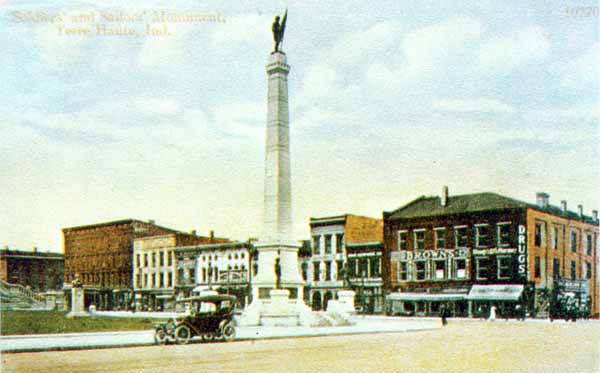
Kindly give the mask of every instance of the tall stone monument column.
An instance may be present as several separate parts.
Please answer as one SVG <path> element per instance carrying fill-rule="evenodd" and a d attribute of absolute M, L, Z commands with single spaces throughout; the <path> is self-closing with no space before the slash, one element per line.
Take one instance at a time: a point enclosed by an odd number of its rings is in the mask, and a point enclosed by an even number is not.
<path fill-rule="evenodd" d="M 286 60 L 286 54 L 278 51 L 271 53 L 266 69 L 268 76 L 268 96 L 267 103 L 268 107 L 266 136 L 263 227 L 262 239 L 255 245 L 258 250 L 258 272 L 253 281 L 253 299 L 267 299 L 271 289 L 275 288 L 277 280 L 275 271 L 276 261 L 279 257 L 281 273 L 280 283 L 281 287 L 290 291 L 290 299 L 302 299 L 303 281 L 300 275 L 298 267 L 298 251 L 300 244 L 292 239 L 290 153 L 289 134 L 289 112 L 287 78 L 290 68 Z"/>
<path fill-rule="evenodd" d="M 279 15 L 274 20 L 272 28 L 275 43 L 274 50 L 270 55 L 266 69 L 268 77 L 268 96 L 267 101 L 268 109 L 266 135 L 263 231 L 261 240 L 255 244 L 258 252 L 258 271 L 252 280 L 252 303 L 245 309 L 240 321 L 240 325 L 261 325 L 282 326 L 311 325 L 316 322 L 315 316 L 303 302 L 303 290 L 304 282 L 301 278 L 298 263 L 299 242 L 292 240 L 291 183 L 289 131 L 289 111 L 287 78 L 291 67 L 287 64 L 286 55 L 280 49 L 283 38 L 287 16 L 287 10 L 280 22 Z"/>

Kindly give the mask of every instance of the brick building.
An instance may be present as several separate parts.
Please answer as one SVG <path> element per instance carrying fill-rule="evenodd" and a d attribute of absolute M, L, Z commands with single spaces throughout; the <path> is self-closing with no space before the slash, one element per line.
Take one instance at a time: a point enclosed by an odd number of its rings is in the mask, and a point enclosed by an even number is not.
<path fill-rule="evenodd" d="M 440 197 L 421 197 L 392 212 L 384 212 L 384 285 L 387 291 L 388 311 L 397 314 L 433 315 L 439 312 L 442 303 L 456 315 L 467 316 L 486 316 L 491 306 L 495 306 L 501 316 L 514 316 L 522 310 L 543 316 L 550 311 L 550 293 L 568 282 L 579 306 L 591 308 L 591 313 L 597 315 L 599 310 L 598 261 L 598 218 L 595 210 L 590 217 L 583 214 L 583 209 L 580 205 L 577 213 L 567 210 L 564 200 L 559 207 L 550 205 L 548 195 L 540 192 L 535 205 L 492 193 L 484 193 L 449 196 L 446 187 Z"/>
<path fill-rule="evenodd" d="M 312 241 L 312 256 L 308 264 L 307 273 L 310 298 L 310 304 L 314 310 L 326 309 L 328 301 L 332 299 L 337 299 L 337 292 L 351 287 L 365 285 L 370 282 L 368 268 L 380 268 L 380 259 L 376 259 L 376 253 L 372 259 L 363 258 L 359 263 L 367 263 L 367 272 L 356 269 L 355 271 L 349 270 L 349 283 L 345 283 L 342 270 L 348 263 L 347 246 L 358 244 L 376 244 L 382 242 L 383 226 L 382 219 L 345 214 L 339 216 L 316 218 L 310 218 L 310 225 Z M 372 296 L 376 296 L 376 289 L 369 289 Z M 352 263 L 358 265 L 359 261 L 354 258 Z M 366 291 L 360 294 L 366 295 Z M 355 256 L 359 254 L 355 252 Z"/>
<path fill-rule="evenodd" d="M 57 290 L 61 289 L 63 285 L 64 263 L 64 257 L 61 253 L 39 252 L 36 247 L 32 251 L 16 250 L 12 250 L 6 247 L 0 251 L 0 281 L 12 284 L 17 284 L 29 288 L 34 292 L 44 292 L 50 290 Z"/>
<path fill-rule="evenodd" d="M 133 219 L 122 220 L 62 229 L 63 235 L 65 278 L 66 289 L 70 288 L 70 284 L 77 275 L 83 284 L 85 291 L 85 306 L 94 305 L 99 309 L 124 309 L 130 306 L 133 286 L 132 280 L 133 270 L 133 243 L 135 238 L 178 233 L 174 230 L 156 225 L 152 220 L 146 222 Z M 68 291 L 67 297 L 71 296 Z"/>
<path fill-rule="evenodd" d="M 224 243 L 230 241 L 226 239 L 215 237 L 214 232 L 210 231 L 209 236 L 198 236 L 194 230 L 190 233 L 177 232 L 163 235 L 134 238 L 133 249 L 133 284 L 137 310 L 162 310 L 170 307 L 175 295 L 176 274 L 175 265 L 176 260 L 175 253 L 175 248 L 185 246 Z"/>

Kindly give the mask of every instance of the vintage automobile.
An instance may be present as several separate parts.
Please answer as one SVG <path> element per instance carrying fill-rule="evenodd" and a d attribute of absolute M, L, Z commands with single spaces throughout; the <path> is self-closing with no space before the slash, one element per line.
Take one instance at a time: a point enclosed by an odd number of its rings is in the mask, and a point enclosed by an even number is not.
<path fill-rule="evenodd" d="M 235 338 L 235 321 L 233 320 L 234 310 L 237 300 L 234 296 L 226 295 L 205 295 L 186 298 L 177 301 L 177 303 L 186 303 L 186 314 L 164 323 L 154 324 L 155 334 L 154 338 L 156 343 L 166 343 L 170 341 L 174 341 L 179 344 L 186 344 L 195 336 L 201 337 L 203 341 L 208 341 L 216 339 L 221 339 L 229 342 Z"/>

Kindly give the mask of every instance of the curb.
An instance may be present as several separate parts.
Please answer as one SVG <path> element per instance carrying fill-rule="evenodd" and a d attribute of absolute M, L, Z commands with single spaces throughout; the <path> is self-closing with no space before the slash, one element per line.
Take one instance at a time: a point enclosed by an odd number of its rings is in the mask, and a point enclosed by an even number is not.
<path fill-rule="evenodd" d="M 430 331 L 442 329 L 441 327 L 430 327 L 424 328 L 400 330 L 359 331 L 346 333 L 341 332 L 335 333 L 322 333 L 298 335 L 280 335 L 266 336 L 254 338 L 250 337 L 236 339 L 231 342 L 211 342 L 214 343 L 228 343 L 243 342 L 261 340 L 292 339 L 348 335 L 379 334 L 406 333 L 415 332 Z M 153 342 L 148 342 L 144 343 L 110 344 L 104 344 L 80 346 L 66 346 L 46 347 L 34 348 L 12 349 L 4 349 L 0 350 L 1 353 L 16 353 L 39 352 L 64 351 L 70 351 L 96 349 L 127 348 L 153 346 L 158 346 Z M 204 343 L 199 341 L 195 341 L 189 344 L 199 344 Z"/>

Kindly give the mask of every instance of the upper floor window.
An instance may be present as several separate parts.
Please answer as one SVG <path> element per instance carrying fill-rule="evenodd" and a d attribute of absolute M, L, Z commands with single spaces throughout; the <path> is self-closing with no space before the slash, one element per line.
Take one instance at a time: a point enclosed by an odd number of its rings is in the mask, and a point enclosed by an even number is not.
<path fill-rule="evenodd" d="M 320 281 L 320 262 L 316 262 L 314 263 L 313 264 L 313 281 Z"/>
<path fill-rule="evenodd" d="M 381 272 L 381 258 L 379 257 L 371 257 L 369 260 L 369 267 L 370 277 L 379 277 Z"/>
<path fill-rule="evenodd" d="M 576 279 L 576 263 L 575 261 L 571 261 L 571 279 L 574 280 Z"/>
<path fill-rule="evenodd" d="M 156 253 L 157 252 L 153 252 L 152 255 L 152 266 L 155 267 L 157 266 Z"/>
<path fill-rule="evenodd" d="M 164 257 L 165 253 L 161 251 L 160 254 L 160 265 L 161 267 L 164 266 Z"/>
<path fill-rule="evenodd" d="M 510 231 L 511 227 L 510 223 L 498 223 L 497 226 L 497 246 L 500 247 L 506 247 L 510 246 Z"/>
<path fill-rule="evenodd" d="M 313 236 L 313 255 L 319 255 L 320 253 L 320 236 Z"/>
<path fill-rule="evenodd" d="M 587 279 L 591 279 L 592 277 L 592 266 L 590 262 L 585 262 L 585 272 L 586 270 L 585 277 Z"/>
<path fill-rule="evenodd" d="M 444 260 L 436 260 L 432 261 L 434 273 L 434 280 L 442 280 L 446 278 L 446 261 Z"/>
<path fill-rule="evenodd" d="M 534 270 L 534 274 L 535 278 L 540 278 L 541 276 L 541 260 L 539 256 L 537 256 L 535 257 Z"/>
<path fill-rule="evenodd" d="M 545 247 L 546 239 L 546 232 L 545 234 L 546 228 L 545 230 L 546 224 L 543 222 L 539 222 L 539 221 L 535 223 L 535 243 L 534 241 L 535 246 L 540 247 Z"/>
<path fill-rule="evenodd" d="M 146 252 L 146 254 L 144 254 L 144 266 L 147 267 L 148 267 L 149 261 L 149 256 Z"/>
<path fill-rule="evenodd" d="M 587 255 L 592 255 L 592 242 L 593 242 L 591 234 L 586 234 L 585 248 L 586 254 Z"/>
<path fill-rule="evenodd" d="M 343 246 L 344 234 L 337 234 L 336 237 L 336 253 L 343 253 Z"/>
<path fill-rule="evenodd" d="M 558 231 L 557 227 L 552 227 L 550 232 L 551 238 L 551 248 L 553 249 L 557 249 L 558 247 Z"/>
<path fill-rule="evenodd" d="M 327 281 L 331 281 L 332 279 L 332 262 L 328 261 L 326 261 L 325 264 L 325 280 Z"/>
<path fill-rule="evenodd" d="M 458 258 L 459 259 L 454 259 L 454 277 L 458 279 L 463 279 L 467 278 L 466 265 L 467 264 L 466 259 Z"/>
<path fill-rule="evenodd" d="M 170 251 L 168 252 L 167 253 L 167 260 L 168 266 L 172 266 L 172 257 L 173 253 Z"/>
<path fill-rule="evenodd" d="M 446 240 L 445 235 L 446 231 L 445 228 L 436 228 L 435 231 L 435 235 L 436 249 L 445 249 L 446 247 Z"/>
<path fill-rule="evenodd" d="M 454 230 L 455 242 L 455 246 L 456 248 L 467 247 L 468 243 L 467 228 L 466 226 L 463 226 L 459 227 L 455 227 Z"/>
<path fill-rule="evenodd" d="M 398 234 L 398 249 L 401 250 L 407 250 L 407 231 L 399 231 Z"/>
<path fill-rule="evenodd" d="M 336 268 L 337 270 L 336 275 L 336 279 L 340 281 L 343 280 L 343 262 L 342 260 L 338 260 L 337 262 L 336 260 Z"/>
<path fill-rule="evenodd" d="M 137 254 L 136 257 L 137 266 L 138 268 L 141 267 L 141 254 Z"/>
<path fill-rule="evenodd" d="M 415 273 L 414 276 L 415 280 L 420 281 L 422 281 L 426 279 L 426 262 L 424 261 L 414 261 L 414 269 Z"/>
<path fill-rule="evenodd" d="M 489 246 L 489 226 L 487 225 L 478 225 L 476 226 L 475 227 L 475 239 L 476 247 L 480 248 L 484 248 Z"/>
<path fill-rule="evenodd" d="M 570 235 L 570 245 L 572 253 L 577 251 L 577 231 L 575 230 L 571 230 Z"/>
<path fill-rule="evenodd" d="M 305 263 L 302 263 L 302 277 L 304 281 L 307 281 L 308 277 L 308 265 L 305 261 Z M 244 269 L 244 267 L 241 268 Z"/>
<path fill-rule="evenodd" d="M 326 235 L 324 236 L 325 244 L 325 253 L 327 254 L 331 254 L 332 252 L 332 235 Z"/>
<path fill-rule="evenodd" d="M 424 250 L 425 248 L 425 231 L 424 229 L 420 229 L 418 230 L 414 230 L 414 246 L 415 250 Z"/>
<path fill-rule="evenodd" d="M 357 263 L 355 258 L 349 258 L 348 261 L 348 269 L 347 267 L 349 277 L 355 277 L 357 273 L 356 266 Z"/>
<path fill-rule="evenodd" d="M 553 261 L 553 277 L 554 279 L 558 279 L 560 276 L 560 259 L 554 258 Z"/>
<path fill-rule="evenodd" d="M 401 281 L 407 281 L 408 279 L 408 262 L 404 261 L 400 261 L 399 263 L 398 261 L 398 280 Z"/>
<path fill-rule="evenodd" d="M 497 257 L 497 275 L 498 279 L 508 279 L 511 277 L 512 273 L 512 268 L 511 257 L 509 256 L 501 256 Z"/>
<path fill-rule="evenodd" d="M 476 260 L 476 276 L 477 280 L 485 280 L 489 279 L 489 258 L 485 257 L 477 257 Z"/>

